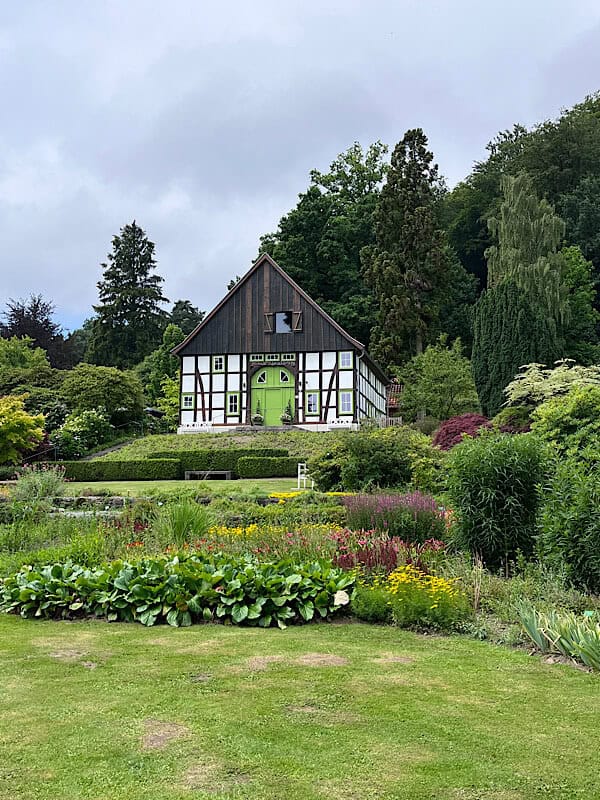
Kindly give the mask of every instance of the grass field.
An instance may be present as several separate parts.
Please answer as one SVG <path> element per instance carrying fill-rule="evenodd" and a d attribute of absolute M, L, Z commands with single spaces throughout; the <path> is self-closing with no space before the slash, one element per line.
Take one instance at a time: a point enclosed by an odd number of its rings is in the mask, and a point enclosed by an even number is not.
<path fill-rule="evenodd" d="M 156 481 L 106 481 L 84 482 L 68 482 L 65 486 L 66 494 L 72 496 L 78 496 L 83 492 L 90 494 L 96 491 L 108 492 L 116 496 L 143 496 L 157 491 L 175 493 L 182 490 L 189 491 L 195 489 L 201 493 L 216 492 L 247 493 L 255 490 L 263 493 L 292 491 L 296 489 L 297 483 L 296 479 L 288 478 L 272 478 L 258 479 L 254 479 L 195 481 L 172 480 Z"/>
<path fill-rule="evenodd" d="M 600 707 L 598 677 L 567 667 L 546 664 L 522 653 L 463 638 L 424 637 L 389 627 L 336 624 L 292 628 L 285 631 L 244 629 L 210 625 L 179 629 L 87 623 L 35 622 L 0 615 L 0 799 L 5 800 L 173 800 L 247 798 L 254 800 L 365 800 L 500 800 L 598 798 L 597 724 Z"/>

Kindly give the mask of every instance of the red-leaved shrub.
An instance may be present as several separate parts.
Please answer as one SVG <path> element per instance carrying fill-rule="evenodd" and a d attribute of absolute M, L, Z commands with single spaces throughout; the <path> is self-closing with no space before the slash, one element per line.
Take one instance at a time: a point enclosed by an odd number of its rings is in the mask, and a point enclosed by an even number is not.
<path fill-rule="evenodd" d="M 433 440 L 433 444 L 443 450 L 448 450 L 461 442 L 464 433 L 472 437 L 476 437 L 482 428 L 491 428 L 491 423 L 487 418 L 479 414 L 471 413 L 454 417 L 442 423 L 435 435 Z"/>

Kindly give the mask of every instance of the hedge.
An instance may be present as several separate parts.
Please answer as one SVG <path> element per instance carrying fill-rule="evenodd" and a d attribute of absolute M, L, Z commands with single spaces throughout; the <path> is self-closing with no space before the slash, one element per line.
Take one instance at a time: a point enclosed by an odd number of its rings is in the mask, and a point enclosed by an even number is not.
<path fill-rule="evenodd" d="M 104 461 L 100 460 L 82 461 L 71 461 L 55 462 L 65 468 L 65 477 L 70 480 L 81 481 L 141 480 L 172 480 L 181 478 L 181 464 L 178 458 L 155 459 L 122 461 Z"/>
<path fill-rule="evenodd" d="M 180 461 L 182 474 L 186 471 L 205 471 L 209 470 L 230 471 L 236 476 L 243 477 L 238 468 L 238 461 L 243 458 L 250 457 L 263 458 L 261 457 L 282 458 L 288 457 L 289 451 L 285 449 L 267 448 L 246 449 L 239 448 L 235 449 L 205 449 L 173 452 L 173 451 L 156 452 L 148 456 L 148 460 L 165 459 L 171 459 L 175 457 Z M 294 468 L 294 476 L 297 470 Z"/>
<path fill-rule="evenodd" d="M 302 460 L 297 457 L 250 457 L 246 456 L 239 459 L 237 463 L 237 467 L 240 477 L 245 478 L 297 477 L 297 464 Z"/>

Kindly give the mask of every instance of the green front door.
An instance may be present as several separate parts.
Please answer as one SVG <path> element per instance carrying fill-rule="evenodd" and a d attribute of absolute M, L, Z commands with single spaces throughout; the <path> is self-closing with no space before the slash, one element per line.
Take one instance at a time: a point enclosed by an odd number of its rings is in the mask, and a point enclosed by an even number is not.
<path fill-rule="evenodd" d="M 295 380 L 293 375 L 289 370 L 276 366 L 269 366 L 258 370 L 251 379 L 251 414 L 260 413 L 264 418 L 264 425 L 269 426 L 278 426 L 282 424 L 281 415 L 289 408 L 293 420 L 295 409 Z"/>

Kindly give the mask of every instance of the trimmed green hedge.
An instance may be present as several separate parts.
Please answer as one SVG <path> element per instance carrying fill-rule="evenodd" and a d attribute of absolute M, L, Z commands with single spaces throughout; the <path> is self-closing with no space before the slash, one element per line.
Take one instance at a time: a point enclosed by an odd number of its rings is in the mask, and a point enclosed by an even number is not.
<path fill-rule="evenodd" d="M 240 459 L 248 457 L 261 457 L 282 458 L 288 457 L 289 451 L 285 449 L 267 448 L 247 449 L 238 448 L 236 449 L 213 449 L 178 451 L 176 457 L 181 462 L 181 476 L 187 471 L 203 471 L 207 470 L 230 471 L 236 476 L 245 477 L 239 472 L 238 463 Z M 163 452 L 159 451 L 148 456 L 148 460 L 165 459 L 173 459 L 176 453 L 167 451 Z"/>
<path fill-rule="evenodd" d="M 237 463 L 237 467 L 240 477 L 245 478 L 297 477 L 297 465 L 302 460 L 297 457 L 241 457 Z"/>
<path fill-rule="evenodd" d="M 65 467 L 65 477 L 70 480 L 81 481 L 142 480 L 169 480 L 178 479 L 182 476 L 180 460 L 175 458 L 163 458 L 132 461 L 104 461 L 100 460 L 84 461 L 70 461 L 56 462 Z"/>

